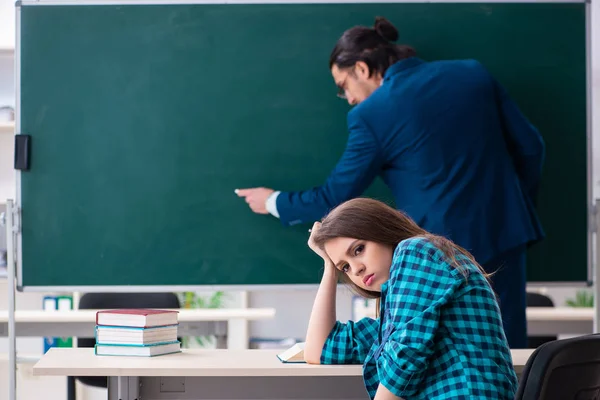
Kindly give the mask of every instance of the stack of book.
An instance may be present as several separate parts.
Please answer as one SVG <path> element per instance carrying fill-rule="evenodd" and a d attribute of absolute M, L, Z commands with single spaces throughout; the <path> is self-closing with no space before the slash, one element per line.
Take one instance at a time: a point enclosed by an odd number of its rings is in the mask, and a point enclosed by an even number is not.
<path fill-rule="evenodd" d="M 180 352 L 180 343 L 177 338 L 178 320 L 178 312 L 169 310 L 133 309 L 98 310 L 96 317 L 95 337 L 96 341 L 95 350 L 95 355 L 132 356 L 154 356 Z"/>

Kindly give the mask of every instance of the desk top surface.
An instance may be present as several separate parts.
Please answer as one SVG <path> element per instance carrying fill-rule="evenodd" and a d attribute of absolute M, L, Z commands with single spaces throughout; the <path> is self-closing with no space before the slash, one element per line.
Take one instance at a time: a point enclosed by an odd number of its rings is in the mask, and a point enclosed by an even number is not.
<path fill-rule="evenodd" d="M 51 348 L 33 368 L 33 374 L 37 376 L 202 376 L 222 376 L 226 377 L 241 376 L 362 376 L 362 365 L 314 365 L 295 363 L 284 364 L 275 356 L 283 350 L 214 350 L 184 349 L 181 353 L 152 357 L 96 356 L 92 348 Z M 533 350 L 529 349 L 511 350 L 516 373 L 521 372 Z"/>
<path fill-rule="evenodd" d="M 594 317 L 594 308 L 590 307 L 583 307 L 579 308 L 575 307 L 529 307 L 526 309 L 527 315 L 527 321 L 588 321 L 592 322 Z"/>
<path fill-rule="evenodd" d="M 217 321 L 226 321 L 232 319 L 259 320 L 270 319 L 275 317 L 275 308 L 262 308 L 232 309 L 179 309 L 178 322 Z M 19 310 L 15 312 L 15 322 L 20 323 L 56 323 L 60 322 L 67 323 L 79 323 L 86 322 L 95 323 L 96 313 L 97 310 L 76 310 L 54 311 L 32 310 Z M 0 322 L 8 322 L 8 310 L 0 311 Z"/>

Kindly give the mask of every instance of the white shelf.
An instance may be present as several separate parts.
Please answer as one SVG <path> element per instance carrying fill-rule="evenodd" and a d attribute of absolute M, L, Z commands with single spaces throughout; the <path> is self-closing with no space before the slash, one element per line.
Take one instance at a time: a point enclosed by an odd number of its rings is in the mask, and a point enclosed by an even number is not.
<path fill-rule="evenodd" d="M 27 353 L 23 354 L 17 354 L 17 364 L 34 364 L 36 363 L 42 358 L 43 354 Z M 7 362 L 8 360 L 8 354 L 6 353 L 0 353 L 0 363 Z"/>
<path fill-rule="evenodd" d="M 13 122 L 0 122 L 0 133 L 9 133 L 14 134 L 15 127 L 15 123 Z"/>

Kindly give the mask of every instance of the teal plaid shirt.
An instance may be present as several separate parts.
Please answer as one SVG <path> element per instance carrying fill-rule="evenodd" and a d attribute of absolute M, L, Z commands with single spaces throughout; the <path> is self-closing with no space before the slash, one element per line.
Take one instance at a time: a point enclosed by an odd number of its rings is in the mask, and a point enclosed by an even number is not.
<path fill-rule="evenodd" d="M 444 253 L 425 238 L 411 238 L 400 243 L 395 250 L 389 280 L 382 285 L 380 319 L 364 318 L 357 322 L 349 321 L 344 324 L 337 321 L 326 341 L 321 356 L 321 364 L 363 364 L 363 377 L 368 394 L 373 399 L 380 383 L 397 396 L 406 400 L 513 399 L 518 385 L 509 348 L 504 333 L 495 294 L 485 278 L 471 261 L 459 254 L 456 258 L 466 276 L 452 265 Z"/>

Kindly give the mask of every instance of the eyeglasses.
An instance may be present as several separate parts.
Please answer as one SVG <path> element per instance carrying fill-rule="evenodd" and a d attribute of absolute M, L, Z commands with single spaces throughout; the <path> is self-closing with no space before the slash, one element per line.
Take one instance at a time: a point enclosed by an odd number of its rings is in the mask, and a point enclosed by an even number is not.
<path fill-rule="evenodd" d="M 348 78 L 349 74 L 345 76 L 345 79 L 340 83 L 342 84 L 337 85 L 338 87 L 337 97 L 341 98 L 342 99 L 347 99 L 345 85 L 346 87 L 346 82 Z"/>

